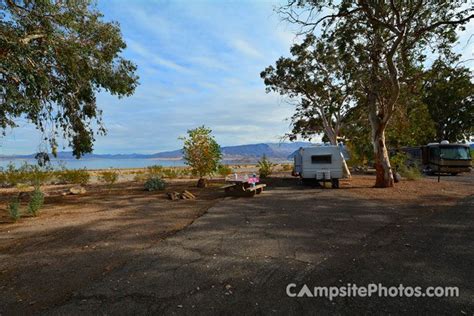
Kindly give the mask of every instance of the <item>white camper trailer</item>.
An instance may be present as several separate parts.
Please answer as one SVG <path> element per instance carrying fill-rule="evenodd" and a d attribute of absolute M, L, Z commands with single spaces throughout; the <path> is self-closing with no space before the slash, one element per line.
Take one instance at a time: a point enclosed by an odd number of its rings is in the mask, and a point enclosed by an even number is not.
<path fill-rule="evenodd" d="M 316 147 L 311 147 L 301 148 L 294 154 L 294 174 L 299 176 L 305 182 L 331 182 L 333 188 L 339 188 L 339 179 L 343 177 L 343 159 L 344 159 L 338 146 L 318 146 Z"/>

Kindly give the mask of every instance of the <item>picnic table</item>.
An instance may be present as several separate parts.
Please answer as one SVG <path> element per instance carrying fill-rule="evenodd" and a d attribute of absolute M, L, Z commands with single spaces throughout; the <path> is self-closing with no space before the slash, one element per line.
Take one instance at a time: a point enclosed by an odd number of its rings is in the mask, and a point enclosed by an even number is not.
<path fill-rule="evenodd" d="M 259 178 L 253 175 L 250 176 L 246 175 L 230 175 L 232 176 L 226 177 L 225 181 L 227 184 L 222 187 L 225 191 L 225 193 L 229 195 L 240 196 L 246 196 L 251 197 L 262 193 L 264 188 L 267 184 L 259 184 L 260 180 Z"/>

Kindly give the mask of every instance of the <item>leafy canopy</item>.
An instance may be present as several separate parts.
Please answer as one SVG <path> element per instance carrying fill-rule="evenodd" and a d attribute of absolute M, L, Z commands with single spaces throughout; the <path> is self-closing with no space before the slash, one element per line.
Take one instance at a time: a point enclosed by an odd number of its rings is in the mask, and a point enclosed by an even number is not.
<path fill-rule="evenodd" d="M 0 127 L 4 133 L 7 128 L 15 128 L 20 118 L 25 118 L 36 126 L 43 134 L 43 141 L 48 143 L 54 155 L 58 146 L 57 139 L 63 137 L 67 140 L 77 158 L 92 151 L 95 134 L 106 134 L 101 119 L 101 112 L 96 103 L 96 93 L 103 90 L 120 97 L 132 95 L 138 83 L 135 64 L 122 58 L 120 54 L 126 45 L 121 36 L 119 25 L 114 22 L 104 22 L 101 14 L 90 0 L 64 1 L 5 0 L 0 2 L 0 81 L 4 91 L 0 91 Z"/>
<path fill-rule="evenodd" d="M 437 141 L 447 140 L 453 142 L 469 139 L 469 136 L 474 134 L 474 83 L 472 82 L 473 74 L 469 68 L 458 66 L 450 66 L 459 59 L 455 58 L 456 60 L 448 61 L 441 59 L 436 60 L 428 73 L 425 81 L 422 99 L 427 106 L 430 114 L 435 124 L 436 136 Z"/>
<path fill-rule="evenodd" d="M 295 140 L 299 134 L 304 138 L 310 138 L 323 131 L 333 144 L 337 144 L 337 139 L 341 126 L 343 116 L 351 105 L 351 98 L 350 73 L 343 71 L 346 67 L 337 49 L 332 42 L 319 40 L 312 34 L 308 34 L 301 44 L 296 44 L 291 47 L 292 58 L 282 57 L 276 61 L 276 65 L 268 67 L 260 74 L 265 83 L 267 92 L 273 91 L 287 96 L 291 99 L 296 101 L 296 110 L 291 119 L 293 128 L 292 133 L 288 135 L 291 140 Z"/>
<path fill-rule="evenodd" d="M 221 149 L 220 147 L 211 134 L 213 130 L 206 128 L 204 125 L 187 131 L 188 137 L 181 138 L 184 142 L 183 150 L 185 163 L 191 167 L 193 175 L 197 175 L 201 178 L 214 172 L 218 169 L 219 163 L 222 157 Z"/>

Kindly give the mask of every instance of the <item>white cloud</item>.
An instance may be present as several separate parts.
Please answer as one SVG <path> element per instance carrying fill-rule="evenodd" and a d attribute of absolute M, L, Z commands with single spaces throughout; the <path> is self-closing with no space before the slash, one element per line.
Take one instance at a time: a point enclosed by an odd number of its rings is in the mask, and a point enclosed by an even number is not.
<path fill-rule="evenodd" d="M 247 41 L 240 39 L 236 39 L 231 42 L 231 46 L 232 46 L 243 54 L 253 58 L 263 58 L 263 54 L 249 43 Z"/>

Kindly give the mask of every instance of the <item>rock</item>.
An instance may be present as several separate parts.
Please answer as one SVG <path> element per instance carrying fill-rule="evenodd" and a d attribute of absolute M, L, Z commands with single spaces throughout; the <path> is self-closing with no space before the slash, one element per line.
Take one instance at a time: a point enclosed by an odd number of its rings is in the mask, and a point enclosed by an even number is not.
<path fill-rule="evenodd" d="M 207 179 L 203 178 L 200 178 L 198 181 L 197 187 L 202 188 L 203 188 L 207 187 Z"/>
<path fill-rule="evenodd" d="M 86 189 L 81 186 L 76 186 L 71 188 L 70 187 L 69 191 L 71 194 L 76 195 L 85 194 L 87 192 Z"/>

